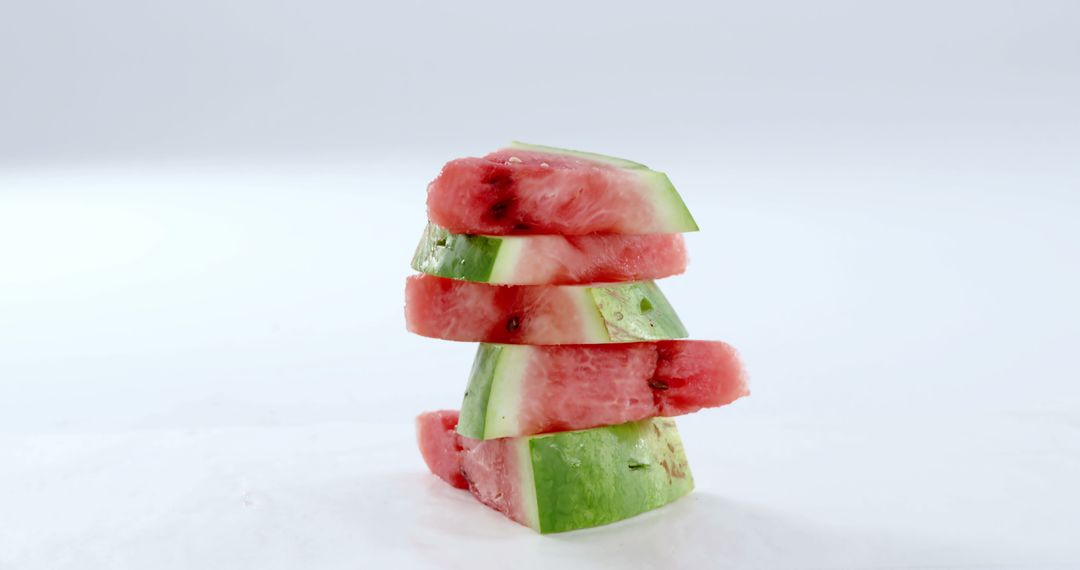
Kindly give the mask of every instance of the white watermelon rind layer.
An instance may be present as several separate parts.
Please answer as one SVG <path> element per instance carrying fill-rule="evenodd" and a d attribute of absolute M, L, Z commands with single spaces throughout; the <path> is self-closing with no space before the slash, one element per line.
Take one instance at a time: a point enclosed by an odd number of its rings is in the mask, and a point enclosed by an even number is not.
<path fill-rule="evenodd" d="M 593 287 L 585 286 L 567 286 L 567 290 L 573 292 L 570 298 L 573 305 L 572 310 L 578 315 L 582 330 L 586 332 L 590 342 L 605 343 L 613 341 L 605 316 L 598 307 L 592 294 Z"/>
<path fill-rule="evenodd" d="M 532 464 L 531 452 L 532 448 L 530 438 L 511 438 L 510 441 L 515 454 L 516 464 L 518 469 L 520 512 L 525 520 L 519 522 L 542 533 L 538 508 L 538 504 L 535 480 L 535 474 Z"/>
<path fill-rule="evenodd" d="M 650 201 L 656 209 L 658 219 L 662 221 L 657 231 L 674 233 L 681 232 L 695 232 L 700 229 L 685 203 L 666 174 L 662 172 L 649 170 L 642 172 L 640 176 L 647 181 L 647 186 L 652 194 Z"/>
<path fill-rule="evenodd" d="M 523 380 L 531 353 L 523 346 L 504 345 L 497 349 L 499 353 L 490 379 L 487 383 L 489 391 L 486 410 L 484 414 L 484 433 L 482 437 L 474 437 L 474 439 L 491 439 L 490 433 L 498 433 L 511 434 L 517 431 L 519 423 L 518 413 L 522 404 Z M 479 350 L 483 350 L 483 343 Z"/>
<path fill-rule="evenodd" d="M 497 255 L 494 261 L 487 282 L 496 284 L 507 283 L 514 283 L 514 279 L 522 259 L 522 252 L 526 249 L 528 237 L 508 237 L 503 239 Z"/>
<path fill-rule="evenodd" d="M 519 427 L 519 414 L 522 400 L 523 382 L 533 350 L 531 346 L 480 343 L 474 360 L 456 429 L 460 435 L 474 439 L 483 440 L 516 435 Z"/>

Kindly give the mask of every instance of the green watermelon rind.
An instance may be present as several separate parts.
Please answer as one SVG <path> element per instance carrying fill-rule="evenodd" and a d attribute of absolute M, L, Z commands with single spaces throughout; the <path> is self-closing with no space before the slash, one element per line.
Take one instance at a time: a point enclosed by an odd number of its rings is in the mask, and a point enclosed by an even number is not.
<path fill-rule="evenodd" d="M 460 435 L 478 440 L 487 439 L 487 415 L 489 407 L 491 388 L 497 377 L 497 370 L 499 359 L 504 349 L 509 348 L 509 345 L 504 345 L 480 343 L 474 360 L 466 390 L 464 396 L 456 429 Z"/>
<path fill-rule="evenodd" d="M 614 426 L 520 438 L 528 447 L 528 461 L 521 470 L 522 488 L 528 490 L 530 485 L 535 492 L 535 512 L 530 507 L 530 497 L 521 497 L 529 525 L 542 533 L 562 532 L 612 523 L 666 505 L 691 492 L 694 486 L 686 455 L 674 421 L 668 418 L 653 418 Z"/>
<path fill-rule="evenodd" d="M 488 282 L 496 271 L 501 259 L 512 267 L 516 260 L 507 260 L 507 248 L 503 248 L 504 238 L 475 235 L 455 234 L 433 223 L 429 223 L 425 228 L 410 265 L 417 271 L 440 277 L 480 282 Z"/>
<path fill-rule="evenodd" d="M 683 338 L 688 336 L 688 332 L 670 303 L 654 281 L 642 281 L 598 287 L 590 287 L 589 292 L 606 325 L 610 342 L 632 342 L 644 339 L 661 340 L 655 336 L 659 334 L 666 338 Z"/>

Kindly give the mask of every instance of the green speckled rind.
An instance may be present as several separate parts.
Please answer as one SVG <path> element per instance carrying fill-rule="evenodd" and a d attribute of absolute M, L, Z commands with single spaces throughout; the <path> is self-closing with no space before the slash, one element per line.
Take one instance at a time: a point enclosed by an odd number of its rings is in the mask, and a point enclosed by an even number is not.
<path fill-rule="evenodd" d="M 689 493 L 693 488 L 693 482 L 683 447 L 673 420 L 666 418 L 652 419 L 601 428 L 530 437 L 529 448 L 535 485 L 539 531 L 543 533 L 560 532 L 612 523 L 667 504 Z"/>
<path fill-rule="evenodd" d="M 474 235 L 453 234 L 438 225 L 429 223 L 425 229 L 412 261 L 412 266 L 415 270 L 440 277 L 480 282 L 488 281 L 497 258 L 503 240 L 499 238 Z"/>
<path fill-rule="evenodd" d="M 489 398 L 497 364 L 502 351 L 502 345 L 480 343 L 474 361 L 456 429 L 459 434 L 474 439 L 485 439 L 485 427 Z"/>
<path fill-rule="evenodd" d="M 610 285 L 602 287 L 591 287 L 590 292 L 598 309 L 603 317 L 612 342 L 624 342 L 641 340 L 656 340 L 686 338 L 689 334 L 675 311 L 657 285 L 652 280 L 618 285 Z"/>

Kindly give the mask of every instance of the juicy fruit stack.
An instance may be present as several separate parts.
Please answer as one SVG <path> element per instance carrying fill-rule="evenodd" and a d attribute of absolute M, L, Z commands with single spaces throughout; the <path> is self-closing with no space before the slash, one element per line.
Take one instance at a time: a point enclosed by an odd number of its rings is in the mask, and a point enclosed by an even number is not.
<path fill-rule="evenodd" d="M 687 259 L 681 232 L 696 231 L 698 227 L 667 176 L 635 162 L 594 154 L 516 143 L 483 157 L 451 160 L 428 188 L 428 223 L 411 265 L 420 273 L 406 280 L 406 320 L 409 331 L 433 338 L 480 343 L 460 411 L 427 412 L 416 419 L 421 453 L 433 473 L 514 520 L 541 532 L 560 532 L 614 522 L 669 503 L 690 492 L 694 484 L 673 416 L 728 404 L 749 393 L 736 352 L 723 342 L 680 340 L 688 334 L 675 311 L 653 280 L 684 272 Z"/>

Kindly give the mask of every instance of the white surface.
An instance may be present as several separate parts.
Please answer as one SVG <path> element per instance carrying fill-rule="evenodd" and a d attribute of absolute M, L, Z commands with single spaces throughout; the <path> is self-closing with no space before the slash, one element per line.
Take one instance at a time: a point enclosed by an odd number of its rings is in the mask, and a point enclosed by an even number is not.
<path fill-rule="evenodd" d="M 1016 194 L 1006 168 L 989 175 L 960 162 L 949 186 L 930 192 L 900 168 L 877 181 L 873 197 L 862 193 L 863 174 L 788 163 L 803 174 L 798 188 L 746 156 L 719 172 L 698 156 L 658 156 L 651 161 L 669 170 L 705 230 L 690 237 L 691 270 L 662 284 L 695 337 L 727 339 L 741 349 L 752 376 L 752 398 L 679 420 L 699 489 L 687 500 L 619 525 L 561 536 L 537 537 L 428 476 L 414 447 L 410 418 L 421 410 L 457 406 L 473 347 L 412 337 L 402 331 L 401 291 L 409 257 L 423 224 L 422 189 L 443 158 L 421 154 L 413 160 L 333 161 L 282 164 L 10 170 L 0 178 L 0 435 L 0 569 L 183 568 L 532 567 L 657 567 L 1072 567 L 1080 564 L 1077 518 L 1080 507 L 1080 404 L 1073 344 L 1077 337 L 1076 196 L 1053 184 Z"/>

